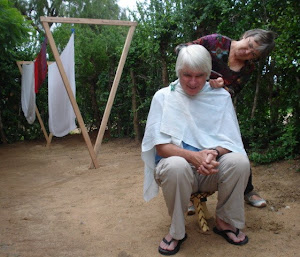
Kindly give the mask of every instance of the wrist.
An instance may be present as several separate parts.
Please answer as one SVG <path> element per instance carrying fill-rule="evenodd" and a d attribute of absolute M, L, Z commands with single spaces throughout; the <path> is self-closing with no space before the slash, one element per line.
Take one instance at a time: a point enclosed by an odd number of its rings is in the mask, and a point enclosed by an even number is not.
<path fill-rule="evenodd" d="M 220 151 L 216 148 L 209 148 L 209 150 L 213 150 L 217 152 L 217 154 L 216 159 L 217 159 L 221 156 Z"/>

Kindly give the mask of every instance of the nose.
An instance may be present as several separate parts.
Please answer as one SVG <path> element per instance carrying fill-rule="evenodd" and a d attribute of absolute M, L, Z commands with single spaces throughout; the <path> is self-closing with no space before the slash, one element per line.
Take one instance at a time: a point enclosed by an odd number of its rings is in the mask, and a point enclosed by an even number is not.
<path fill-rule="evenodd" d="M 190 84 L 193 85 L 195 85 L 197 82 L 197 78 L 196 77 L 192 77 L 190 80 Z"/>
<path fill-rule="evenodd" d="M 250 54 L 252 51 L 252 50 L 248 48 L 249 49 L 244 50 L 246 51 L 246 54 Z"/>

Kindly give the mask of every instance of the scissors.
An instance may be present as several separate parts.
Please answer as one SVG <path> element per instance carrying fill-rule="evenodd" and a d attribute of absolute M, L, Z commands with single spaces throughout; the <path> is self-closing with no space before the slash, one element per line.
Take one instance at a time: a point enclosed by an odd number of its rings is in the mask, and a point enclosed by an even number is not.
<path fill-rule="evenodd" d="M 211 70 L 211 74 L 210 78 L 213 79 L 215 79 L 219 77 L 223 77 L 223 75 L 213 70 Z"/>

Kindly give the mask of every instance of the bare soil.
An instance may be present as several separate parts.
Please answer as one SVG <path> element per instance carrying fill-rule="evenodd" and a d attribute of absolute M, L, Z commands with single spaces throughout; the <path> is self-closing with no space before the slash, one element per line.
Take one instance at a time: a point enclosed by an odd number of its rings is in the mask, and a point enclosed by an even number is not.
<path fill-rule="evenodd" d="M 170 221 L 161 191 L 158 197 L 147 203 L 143 199 L 143 163 L 140 158 L 140 145 L 129 139 L 112 139 L 102 144 L 98 158 L 100 169 L 89 169 L 90 157 L 84 141 L 80 135 L 74 135 L 61 138 L 54 138 L 48 150 L 43 140 L 17 143 L 9 145 L 0 145 L 0 257 L 100 257 L 104 256 L 127 257 L 144 257 L 161 256 L 157 250 L 158 244 L 168 231 Z M 244 230 L 249 237 L 249 243 L 244 246 L 235 246 L 228 243 L 221 237 L 212 232 L 214 219 L 209 220 L 210 232 L 200 232 L 195 215 L 186 217 L 186 226 L 188 237 L 177 256 L 196 256 L 223 257 L 230 256 L 253 257 L 293 257 L 300 256 L 300 171 L 300 159 L 278 162 L 268 165 L 252 167 L 255 189 L 269 202 L 267 207 L 259 209 L 246 205 L 246 226 Z M 207 206 L 213 215 L 216 203 L 216 193 L 208 199 Z"/>

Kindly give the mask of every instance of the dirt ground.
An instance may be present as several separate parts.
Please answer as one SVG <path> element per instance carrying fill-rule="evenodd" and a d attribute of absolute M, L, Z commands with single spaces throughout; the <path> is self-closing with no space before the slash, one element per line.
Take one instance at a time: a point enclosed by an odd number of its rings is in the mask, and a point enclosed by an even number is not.
<path fill-rule="evenodd" d="M 143 185 L 143 164 L 140 158 L 140 146 L 130 139 L 112 139 L 102 144 L 98 159 L 101 168 L 89 170 L 90 157 L 86 146 L 80 134 L 61 138 L 54 138 L 49 149 L 45 148 L 45 140 L 18 143 L 10 145 L 0 145 L 0 257 L 111 257 L 144 257 L 161 256 L 157 250 L 158 244 L 168 231 L 170 220 L 160 190 L 159 196 L 149 202 L 145 202 L 142 197 Z M 246 225 L 245 231 L 249 237 L 249 243 L 244 246 L 233 246 L 211 231 L 204 233 L 200 231 L 195 215 L 186 218 L 187 239 L 176 256 L 224 257 L 229 256 L 254 257 L 285 257 L 300 256 L 300 171 L 300 159 L 253 167 L 254 181 L 255 187 L 268 202 L 268 206 L 262 210 L 245 205 Z M 208 208 L 213 215 L 216 202 L 216 194 L 208 198 Z M 209 219 L 209 225 L 212 230 L 214 219 Z"/>

